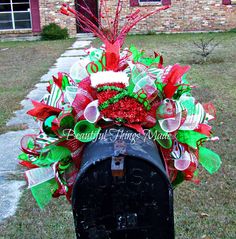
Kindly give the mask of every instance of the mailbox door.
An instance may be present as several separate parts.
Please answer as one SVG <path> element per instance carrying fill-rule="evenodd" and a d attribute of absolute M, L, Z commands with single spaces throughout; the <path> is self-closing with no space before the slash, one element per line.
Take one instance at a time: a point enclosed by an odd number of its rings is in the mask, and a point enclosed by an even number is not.
<path fill-rule="evenodd" d="M 141 137 L 133 144 L 128 140 L 124 140 L 122 145 L 126 147 L 126 151 L 115 152 L 117 149 L 114 145 L 116 141 L 112 141 L 113 135 L 108 141 L 104 142 L 98 141 L 90 143 L 85 149 L 83 161 L 81 170 L 74 187 L 72 201 L 76 230 L 77 238 L 87 239 L 106 238 L 118 239 L 129 238 L 141 239 L 152 238 L 170 239 L 174 237 L 173 206 L 173 201 L 172 189 L 166 174 L 162 159 L 156 146 L 151 140 L 145 140 Z M 117 157 L 119 163 L 118 168 L 114 167 L 117 162 Z M 128 129 L 124 129 L 128 132 L 133 132 Z"/>

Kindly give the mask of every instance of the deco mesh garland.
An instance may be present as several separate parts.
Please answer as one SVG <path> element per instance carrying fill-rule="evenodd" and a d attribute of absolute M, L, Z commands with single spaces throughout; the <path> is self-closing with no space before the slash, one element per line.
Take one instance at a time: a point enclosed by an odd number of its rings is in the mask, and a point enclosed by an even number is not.
<path fill-rule="evenodd" d="M 93 48 L 87 49 L 87 55 L 71 67 L 70 74 L 59 72 L 57 76 L 53 76 L 49 83 L 48 92 L 40 102 L 32 101 L 34 108 L 28 112 L 40 125 L 39 133 L 24 136 L 21 141 L 22 152 L 19 156 L 20 164 L 29 168 L 25 173 L 29 187 L 38 204 L 42 208 L 49 203 L 52 197 L 66 196 L 69 201 L 76 176 L 80 169 L 81 158 L 85 144 L 95 139 L 103 128 L 108 125 L 122 125 L 129 127 L 142 134 L 148 129 L 160 149 L 163 156 L 170 181 L 175 186 L 185 180 L 192 181 L 198 184 L 198 167 L 202 166 L 211 174 L 217 171 L 222 163 L 219 155 L 203 146 L 206 141 L 218 139 L 212 135 L 212 128 L 208 123 L 216 117 L 215 107 L 210 103 L 201 104 L 191 94 L 192 87 L 187 80 L 187 73 L 190 67 L 177 64 L 165 66 L 163 64 L 163 57 L 155 52 L 153 57 L 146 57 L 144 51 L 139 51 L 134 45 L 122 50 L 122 48 L 126 35 L 139 21 L 158 12 L 170 8 L 166 6 L 157 8 L 153 11 L 146 13 L 137 10 L 126 17 L 126 22 L 122 28 L 119 24 L 122 7 L 122 1 L 118 1 L 115 17 L 113 20 L 109 18 L 105 0 L 101 0 L 98 20 L 88 7 L 80 7 L 91 17 L 88 18 L 65 3 L 61 8 L 61 13 L 70 16 L 74 16 L 82 29 L 93 34 L 101 39 L 104 44 L 101 48 Z"/>

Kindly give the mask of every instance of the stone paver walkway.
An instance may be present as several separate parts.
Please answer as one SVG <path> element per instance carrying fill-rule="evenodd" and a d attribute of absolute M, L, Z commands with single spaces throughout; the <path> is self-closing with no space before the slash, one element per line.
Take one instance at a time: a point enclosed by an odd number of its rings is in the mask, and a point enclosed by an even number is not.
<path fill-rule="evenodd" d="M 15 112 L 15 117 L 14 117 L 8 121 L 7 126 L 22 124 L 26 124 L 28 127 L 28 129 L 14 132 L 10 132 L 0 135 L 0 159 L 2 163 L 0 170 L 0 222 L 4 219 L 14 214 L 20 197 L 21 192 L 20 188 L 26 183 L 23 181 L 9 180 L 9 175 L 14 174 L 21 172 L 21 168 L 17 167 L 18 162 L 17 157 L 20 152 L 20 139 L 26 134 L 35 132 L 35 130 L 38 130 L 38 126 L 36 122 L 31 117 L 27 116 L 26 112 L 32 108 L 31 99 L 36 100 L 40 100 L 46 92 L 47 81 L 51 79 L 52 75 L 56 75 L 59 71 L 68 73 L 71 66 L 80 58 L 85 55 L 84 48 L 89 47 L 93 38 L 89 35 L 84 35 L 80 35 L 75 43 L 68 49 L 61 56 L 52 67 L 47 74 L 41 77 L 40 83 L 36 85 L 34 90 L 29 93 L 26 98 L 21 102 L 22 106 L 22 109 Z"/>

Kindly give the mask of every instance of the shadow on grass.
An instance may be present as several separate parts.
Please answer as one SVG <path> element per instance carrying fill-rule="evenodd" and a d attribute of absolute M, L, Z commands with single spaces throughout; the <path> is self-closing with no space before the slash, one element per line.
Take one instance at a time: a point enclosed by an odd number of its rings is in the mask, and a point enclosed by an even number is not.
<path fill-rule="evenodd" d="M 196 65 L 194 64 L 199 65 L 208 65 L 217 64 L 224 63 L 225 61 L 225 60 L 222 56 L 221 58 L 217 57 L 212 57 L 207 60 L 208 61 L 203 61 L 202 59 L 198 58 L 186 58 L 179 61 L 179 63 L 183 64 Z"/>

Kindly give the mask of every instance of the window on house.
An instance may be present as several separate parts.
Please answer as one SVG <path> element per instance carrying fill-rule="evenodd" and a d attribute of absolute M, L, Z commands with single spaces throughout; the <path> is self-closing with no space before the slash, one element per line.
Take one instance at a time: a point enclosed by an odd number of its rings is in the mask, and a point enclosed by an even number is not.
<path fill-rule="evenodd" d="M 236 0 L 222 0 L 222 4 L 225 5 L 236 5 Z"/>
<path fill-rule="evenodd" d="M 0 30 L 4 30 L 23 29 L 31 29 L 31 20 L 30 5 L 29 0 L 1 0 L 0 5 Z"/>
<path fill-rule="evenodd" d="M 133 7 L 141 6 L 146 5 L 171 5 L 171 0 L 130 0 L 130 6 Z"/>
<path fill-rule="evenodd" d="M 161 0 L 138 0 L 139 2 L 139 4 L 140 6 L 145 5 L 161 5 Z"/>
<path fill-rule="evenodd" d="M 161 0 L 139 0 L 139 3 L 161 3 Z"/>

